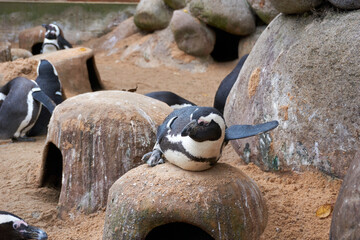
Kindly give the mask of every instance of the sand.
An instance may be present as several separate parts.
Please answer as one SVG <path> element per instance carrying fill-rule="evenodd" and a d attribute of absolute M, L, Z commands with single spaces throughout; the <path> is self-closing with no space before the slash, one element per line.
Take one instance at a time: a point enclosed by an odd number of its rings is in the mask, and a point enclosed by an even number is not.
<path fill-rule="evenodd" d="M 38 188 L 39 173 L 45 137 L 37 137 L 36 142 L 14 143 L 7 141 L 0 141 L 0 210 L 10 211 L 22 217 L 30 224 L 43 228 L 48 234 L 50 240 L 101 239 L 105 215 L 105 209 L 90 215 L 73 212 L 61 218 L 57 217 L 57 201 L 60 193 L 54 189 L 44 188 Z M 334 205 L 342 181 L 325 175 L 313 169 L 305 172 L 263 172 L 258 167 L 251 163 L 247 165 L 242 164 L 240 158 L 229 144 L 226 148 L 221 161 L 237 167 L 254 180 L 258 185 L 266 200 L 269 213 L 268 223 L 261 239 L 328 239 L 331 220 L 331 216 L 321 219 L 316 216 L 316 209 L 325 204 Z M 205 73 L 193 73 L 165 67 L 153 68 L 141 68 L 130 62 L 115 61 L 117 57 L 99 53 L 96 56 L 96 64 L 106 89 L 131 89 L 138 86 L 137 92 L 142 94 L 147 92 L 159 90 L 169 90 L 177 93 L 198 105 L 211 106 L 217 87 L 221 81 L 236 66 L 236 61 L 224 63 L 217 63 L 211 64 Z M 7 75 L 6 71 L 0 74 Z"/>

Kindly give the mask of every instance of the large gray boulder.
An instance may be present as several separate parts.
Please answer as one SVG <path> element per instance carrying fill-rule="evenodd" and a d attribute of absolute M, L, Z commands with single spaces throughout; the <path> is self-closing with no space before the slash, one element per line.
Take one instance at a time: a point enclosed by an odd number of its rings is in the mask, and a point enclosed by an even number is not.
<path fill-rule="evenodd" d="M 264 23 L 269 24 L 279 13 L 279 12 L 272 4 L 270 0 L 248 0 L 246 1 L 250 4 L 251 8 L 256 14 Z"/>
<path fill-rule="evenodd" d="M 134 17 L 134 22 L 137 27 L 143 30 L 148 31 L 153 31 L 166 28 L 170 22 L 172 15 L 172 9 L 165 4 L 163 0 L 141 0 L 137 6 L 136 11 Z"/>
<path fill-rule="evenodd" d="M 356 213 L 358 213 L 360 209 L 360 186 L 359 182 L 360 176 L 360 153 L 359 151 L 351 163 L 351 164 L 344 180 L 340 189 L 336 203 L 334 208 L 330 232 L 330 240 L 339 240 L 360 239 L 360 228 L 359 224 L 360 220 L 360 215 Z"/>
<path fill-rule="evenodd" d="M 215 27 L 235 35 L 246 35 L 250 34 L 255 31 L 255 18 L 246 0 L 215 0 L 211 1 L 201 0 L 192 0 L 189 5 L 190 10 L 192 15 L 198 18 L 207 24 Z"/>
<path fill-rule="evenodd" d="M 180 49 L 188 54 L 196 56 L 206 56 L 210 54 L 214 48 L 215 42 L 215 34 L 213 30 L 212 30 L 203 23 L 196 18 L 192 16 L 185 10 L 175 10 L 170 25 L 172 31 L 174 35 L 174 38 L 179 48 Z"/>
<path fill-rule="evenodd" d="M 339 8 L 344 9 L 351 10 L 355 9 L 359 9 L 360 7 L 360 1 L 358 0 L 329 0 L 330 3 Z"/>
<path fill-rule="evenodd" d="M 288 14 L 297 14 L 306 12 L 313 9 L 318 6 L 325 1 L 323 0 L 270 0 L 270 1 L 275 8 L 276 9 L 280 12 Z"/>
<path fill-rule="evenodd" d="M 236 82 L 230 92 L 225 110 L 225 116 L 228 125 L 239 124 L 253 124 L 275 119 L 279 120 L 279 127 L 275 130 L 257 137 L 242 140 L 232 141 L 235 150 L 244 157 L 245 162 L 252 161 L 266 170 L 277 169 L 292 169 L 299 170 L 313 166 L 331 175 L 343 178 L 350 163 L 359 147 L 360 80 L 360 56 L 358 52 L 360 45 L 358 40 L 359 32 L 360 11 L 342 12 L 333 11 L 325 8 L 322 16 L 314 15 L 303 16 L 287 15 L 281 15 L 272 21 L 259 38 L 242 69 Z"/>

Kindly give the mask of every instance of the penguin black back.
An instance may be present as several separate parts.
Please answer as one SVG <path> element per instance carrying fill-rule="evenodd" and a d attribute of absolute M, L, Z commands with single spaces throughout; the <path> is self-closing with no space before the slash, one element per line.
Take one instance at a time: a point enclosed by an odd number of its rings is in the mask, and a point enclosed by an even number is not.
<path fill-rule="evenodd" d="M 193 106 L 197 105 L 180 96 L 172 92 L 168 91 L 154 91 L 156 92 L 151 92 L 144 95 L 155 99 L 156 99 L 163 102 L 167 104 L 171 107 L 175 109 L 184 107 L 189 106 Z"/>
<path fill-rule="evenodd" d="M 4 211 L 0 211 L 0 240 L 22 240 L 31 239 L 46 240 L 48 237 L 46 233 L 46 232 L 39 228 L 32 226 L 28 224 L 21 218 L 11 213 Z"/>
<path fill-rule="evenodd" d="M 226 102 L 228 96 L 233 86 L 236 81 L 242 67 L 246 60 L 248 56 L 248 53 L 241 58 L 236 66 L 232 71 L 232 72 L 225 77 L 220 84 L 217 91 L 215 95 L 213 107 L 217 109 L 223 114 L 224 113 L 224 109 Z"/>
<path fill-rule="evenodd" d="M 44 93 L 51 98 L 56 105 L 60 104 L 63 100 L 61 88 L 61 83 L 58 77 L 58 74 L 54 66 L 47 60 L 42 59 L 39 62 L 37 70 L 38 75 L 35 81 Z M 47 133 L 48 124 L 50 120 L 51 114 L 46 109 L 42 109 L 40 114 L 35 124 L 27 134 L 27 136 L 34 136 L 43 135 Z"/>

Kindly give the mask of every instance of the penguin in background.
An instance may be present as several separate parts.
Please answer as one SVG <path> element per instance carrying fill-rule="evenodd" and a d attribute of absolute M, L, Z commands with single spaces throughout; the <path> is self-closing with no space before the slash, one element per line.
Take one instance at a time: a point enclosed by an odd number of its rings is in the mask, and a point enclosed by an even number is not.
<path fill-rule="evenodd" d="M 27 223 L 21 218 L 11 213 L 4 211 L 0 211 L 0 240 L 22 240 L 31 239 L 44 240 L 48 239 L 48 237 L 45 231 L 39 228 L 32 226 Z"/>
<path fill-rule="evenodd" d="M 213 107 L 219 110 L 221 114 L 223 114 L 227 98 L 233 86 L 236 81 L 239 74 L 248 56 L 248 54 L 245 55 L 241 57 L 241 58 L 231 73 L 228 74 L 221 82 L 215 95 Z"/>
<path fill-rule="evenodd" d="M 72 46 L 64 37 L 64 36 L 63 32 L 58 25 L 54 24 L 42 24 L 42 26 L 46 29 L 44 41 L 42 46 L 42 50 L 41 53 L 47 53 L 69 48 L 72 48 Z"/>
<path fill-rule="evenodd" d="M 16 77 L 0 88 L 0 139 L 11 139 L 14 141 L 34 141 L 34 139 L 29 138 L 25 135 L 34 125 L 40 113 L 43 104 L 51 114 L 56 106 L 56 105 L 40 88 L 35 81 L 22 77 Z"/>
<path fill-rule="evenodd" d="M 176 109 L 189 106 L 195 106 L 197 105 L 193 103 L 174 93 L 169 91 L 154 91 L 156 92 L 151 92 L 144 95 L 155 99 L 156 99 L 165 103 L 174 109 Z"/>
<path fill-rule="evenodd" d="M 57 105 L 63 101 L 62 92 L 62 87 L 56 69 L 53 64 L 47 60 L 43 59 L 39 61 L 37 69 L 37 77 L 35 81 L 43 92 Z M 47 134 L 48 124 L 50 120 L 51 114 L 47 109 L 41 109 L 40 114 L 34 126 L 27 132 L 26 136 L 34 136 L 43 135 Z"/>
<path fill-rule="evenodd" d="M 253 136 L 272 130 L 278 126 L 278 121 L 273 121 L 255 125 L 235 125 L 227 127 L 222 114 L 217 109 L 210 107 L 189 106 L 175 110 L 166 117 L 164 121 L 157 129 L 157 138 L 156 143 L 152 151 L 146 154 L 142 157 L 142 161 L 146 162 L 149 166 L 153 166 L 164 163 L 164 158 L 173 164 L 183 169 L 193 171 L 202 171 L 208 169 L 218 161 L 222 153 L 224 146 L 231 140 L 245 138 Z"/>

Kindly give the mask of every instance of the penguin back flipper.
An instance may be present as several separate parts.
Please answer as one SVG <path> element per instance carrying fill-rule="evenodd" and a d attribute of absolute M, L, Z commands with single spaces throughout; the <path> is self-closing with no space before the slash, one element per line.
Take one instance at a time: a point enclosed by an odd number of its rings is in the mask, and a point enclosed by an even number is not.
<path fill-rule="evenodd" d="M 56 105 L 40 88 L 34 88 L 33 91 L 32 95 L 34 99 L 38 101 L 44 105 L 52 115 L 53 110 L 55 109 Z"/>
<path fill-rule="evenodd" d="M 72 46 L 63 36 L 59 35 L 58 38 L 58 42 L 60 49 L 71 48 L 72 48 Z"/>
<path fill-rule="evenodd" d="M 277 127 L 278 125 L 278 121 L 270 121 L 272 122 L 267 122 L 262 124 L 254 125 L 234 125 L 227 128 L 225 132 L 225 139 L 226 141 L 250 137 L 262 133 L 269 131 Z"/>

